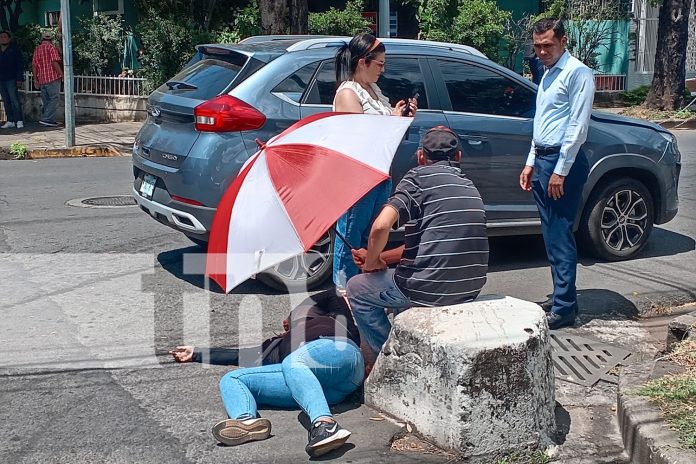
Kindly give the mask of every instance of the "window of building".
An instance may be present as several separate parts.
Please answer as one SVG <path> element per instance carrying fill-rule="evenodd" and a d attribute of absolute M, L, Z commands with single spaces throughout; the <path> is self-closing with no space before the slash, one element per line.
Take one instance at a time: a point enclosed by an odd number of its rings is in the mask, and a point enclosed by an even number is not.
<path fill-rule="evenodd" d="M 124 14 L 124 0 L 93 0 L 93 10 L 95 16 L 100 15 L 120 15 Z"/>
<path fill-rule="evenodd" d="M 534 116 L 536 95 L 534 91 L 511 79 L 486 68 L 463 62 L 443 60 L 438 60 L 439 65 L 447 88 L 453 111 L 471 113 L 530 118 Z"/>
<path fill-rule="evenodd" d="M 44 25 L 47 27 L 55 27 L 59 25 L 60 21 L 60 11 L 46 11 L 45 14 L 45 20 Z"/>

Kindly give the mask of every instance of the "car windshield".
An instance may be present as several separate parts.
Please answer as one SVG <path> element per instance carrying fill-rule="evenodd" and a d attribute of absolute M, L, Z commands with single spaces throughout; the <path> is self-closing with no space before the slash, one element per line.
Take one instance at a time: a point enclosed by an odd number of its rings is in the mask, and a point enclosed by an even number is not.
<path fill-rule="evenodd" d="M 221 94 L 235 78 L 248 60 L 247 56 L 238 53 L 235 53 L 222 57 L 216 55 L 208 56 L 189 67 L 185 68 L 158 89 L 159 92 L 172 94 L 202 100 L 207 100 Z M 167 85 L 172 82 L 178 85 Z"/>

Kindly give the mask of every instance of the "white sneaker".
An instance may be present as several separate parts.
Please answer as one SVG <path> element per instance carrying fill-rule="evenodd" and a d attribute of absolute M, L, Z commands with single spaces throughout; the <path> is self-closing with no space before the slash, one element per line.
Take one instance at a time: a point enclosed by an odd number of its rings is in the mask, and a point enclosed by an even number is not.
<path fill-rule="evenodd" d="M 16 128 L 20 129 L 24 128 L 24 124 L 23 121 L 18 121 L 16 124 Z"/>
<path fill-rule="evenodd" d="M 1 129 L 4 129 L 15 128 L 15 123 L 7 121 L 4 125 L 0 126 Z"/>

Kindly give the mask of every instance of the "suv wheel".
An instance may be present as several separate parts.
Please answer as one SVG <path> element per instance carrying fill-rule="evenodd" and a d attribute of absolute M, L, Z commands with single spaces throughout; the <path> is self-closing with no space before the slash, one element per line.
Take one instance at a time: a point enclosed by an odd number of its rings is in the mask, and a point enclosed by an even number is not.
<path fill-rule="evenodd" d="M 591 249 L 595 255 L 603 259 L 613 261 L 628 259 L 636 255 L 646 244 L 653 227 L 654 219 L 654 208 L 652 196 L 644 184 L 637 180 L 630 178 L 620 178 L 601 185 L 591 196 L 587 204 L 581 225 L 581 237 Z"/>
<path fill-rule="evenodd" d="M 272 288 L 281 291 L 294 291 L 311 290 L 321 285 L 332 275 L 333 261 L 333 247 L 334 239 L 333 234 L 327 232 L 308 252 L 283 262 L 257 276 L 258 280 Z"/>

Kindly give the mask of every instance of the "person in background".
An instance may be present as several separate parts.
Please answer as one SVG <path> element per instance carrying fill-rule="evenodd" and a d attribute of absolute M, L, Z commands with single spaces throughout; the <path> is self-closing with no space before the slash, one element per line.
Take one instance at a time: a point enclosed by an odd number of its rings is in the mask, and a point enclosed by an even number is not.
<path fill-rule="evenodd" d="M 540 304 L 547 313 L 549 329 L 556 329 L 574 324 L 578 311 L 576 288 L 577 252 L 573 228 L 580 204 L 584 185 L 589 173 L 589 164 L 581 148 L 587 137 L 595 89 L 593 71 L 566 50 L 567 38 L 563 21 L 554 19 L 543 19 L 534 24 L 533 35 L 535 52 L 547 70 L 544 74 L 538 89 L 532 143 L 525 166 L 520 175 L 520 185 L 523 190 L 532 191 L 540 214 L 542 231 L 553 280 L 553 296 L 547 301 Z"/>
<path fill-rule="evenodd" d="M 44 31 L 42 34 L 42 40 L 39 46 L 34 51 L 32 62 L 32 69 L 34 77 L 35 86 L 40 89 L 42 104 L 42 114 L 39 123 L 45 126 L 53 127 L 58 125 L 54 118 L 57 111 L 63 73 L 60 54 L 52 42 L 52 36 L 50 31 Z"/>
<path fill-rule="evenodd" d="M 532 76 L 532 80 L 535 84 L 539 85 L 540 82 L 545 71 L 544 66 L 540 59 L 536 54 L 532 43 L 528 43 L 526 47 L 525 52 L 524 59 L 527 63 L 529 67 Z"/>
<path fill-rule="evenodd" d="M 341 47 L 336 56 L 336 81 L 340 82 L 333 104 L 333 110 L 339 112 L 374 114 L 397 116 L 414 116 L 417 110 L 417 101 L 413 99 L 399 101 L 395 108 L 391 106 L 388 98 L 384 96 L 376 83 L 387 65 L 385 57 L 385 45 L 370 33 L 362 33 L 355 36 L 348 44 Z M 388 199 L 391 189 L 391 180 L 386 180 L 375 187 L 353 206 L 337 221 L 336 228 L 339 234 L 347 240 L 348 244 L 337 238 L 334 246 L 333 279 L 339 292 L 345 293 L 345 287 L 348 280 L 359 273 L 351 254 L 351 247 L 358 248 L 365 247 L 372 222 Z M 376 135 L 380 128 L 375 128 Z"/>
<path fill-rule="evenodd" d="M 21 49 L 12 41 L 11 32 L 2 30 L 0 33 L 0 96 L 2 100 L 7 118 L 7 121 L 0 128 L 4 129 L 15 128 L 20 129 L 24 127 L 22 106 L 18 90 L 21 86 L 24 80 L 23 73 L 24 70 Z"/>

